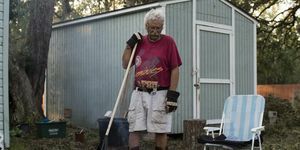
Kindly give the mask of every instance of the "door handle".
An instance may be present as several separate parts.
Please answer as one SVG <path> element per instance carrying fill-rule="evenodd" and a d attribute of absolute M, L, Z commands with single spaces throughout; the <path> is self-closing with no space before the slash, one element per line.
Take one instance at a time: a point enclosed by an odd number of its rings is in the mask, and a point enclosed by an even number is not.
<path fill-rule="evenodd" d="M 194 86 L 195 87 L 197 88 L 195 89 L 199 89 L 200 88 L 200 84 L 199 83 L 195 83 Z"/>

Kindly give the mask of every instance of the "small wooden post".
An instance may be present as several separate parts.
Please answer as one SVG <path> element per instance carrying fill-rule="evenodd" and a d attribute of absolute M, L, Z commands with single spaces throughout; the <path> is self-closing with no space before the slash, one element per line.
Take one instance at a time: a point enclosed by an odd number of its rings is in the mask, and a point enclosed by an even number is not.
<path fill-rule="evenodd" d="M 184 129 L 183 138 L 185 146 L 187 150 L 198 150 L 203 149 L 203 145 L 198 143 L 197 140 L 197 139 L 201 134 L 205 134 L 205 131 L 203 129 L 206 123 L 206 120 L 195 119 L 191 119 L 189 120 L 184 120 Z"/>

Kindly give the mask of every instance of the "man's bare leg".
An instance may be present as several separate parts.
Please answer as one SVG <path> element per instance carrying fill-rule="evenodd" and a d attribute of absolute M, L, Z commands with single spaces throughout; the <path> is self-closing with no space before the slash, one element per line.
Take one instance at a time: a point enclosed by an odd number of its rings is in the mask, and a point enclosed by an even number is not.
<path fill-rule="evenodd" d="M 165 133 L 156 133 L 155 135 L 156 149 L 161 150 L 167 150 L 167 134 Z"/>
<path fill-rule="evenodd" d="M 140 133 L 138 132 L 130 132 L 129 137 L 129 150 L 139 150 L 140 135 Z"/>

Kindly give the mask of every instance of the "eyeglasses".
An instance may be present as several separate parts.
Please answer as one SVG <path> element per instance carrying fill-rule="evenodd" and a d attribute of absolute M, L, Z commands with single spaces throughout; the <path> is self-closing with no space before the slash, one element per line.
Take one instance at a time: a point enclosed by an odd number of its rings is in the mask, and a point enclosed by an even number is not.
<path fill-rule="evenodd" d="M 147 26 L 148 30 L 155 31 L 161 31 L 163 27 L 164 26 L 160 23 L 153 22 L 151 23 L 147 23 Z"/>

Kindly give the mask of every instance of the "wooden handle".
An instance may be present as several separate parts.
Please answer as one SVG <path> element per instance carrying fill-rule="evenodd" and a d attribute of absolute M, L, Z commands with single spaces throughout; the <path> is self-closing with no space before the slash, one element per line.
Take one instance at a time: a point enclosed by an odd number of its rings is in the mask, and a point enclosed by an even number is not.
<path fill-rule="evenodd" d="M 108 134 L 109 134 L 112 123 L 117 109 L 119 101 L 120 101 L 123 90 L 128 76 L 131 65 L 134 57 L 137 45 L 136 43 L 134 47 L 135 48 L 133 48 L 129 62 L 127 66 L 127 68 L 122 82 L 121 87 L 118 94 L 116 102 L 113 109 L 111 117 L 109 122 L 108 127 L 106 131 L 106 134 L 104 135 L 108 136 Z"/>

